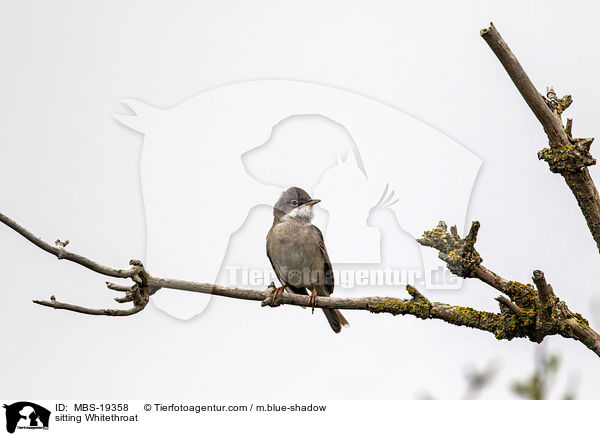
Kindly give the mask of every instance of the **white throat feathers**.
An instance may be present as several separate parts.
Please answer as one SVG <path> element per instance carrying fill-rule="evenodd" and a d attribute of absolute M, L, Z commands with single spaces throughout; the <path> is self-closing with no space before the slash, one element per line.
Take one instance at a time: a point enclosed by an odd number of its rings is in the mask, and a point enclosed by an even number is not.
<path fill-rule="evenodd" d="M 310 222 L 313 217 L 313 209 L 312 205 L 302 205 L 295 208 L 287 214 L 282 217 L 282 221 L 287 220 L 293 218 L 300 218 L 306 220 Z"/>

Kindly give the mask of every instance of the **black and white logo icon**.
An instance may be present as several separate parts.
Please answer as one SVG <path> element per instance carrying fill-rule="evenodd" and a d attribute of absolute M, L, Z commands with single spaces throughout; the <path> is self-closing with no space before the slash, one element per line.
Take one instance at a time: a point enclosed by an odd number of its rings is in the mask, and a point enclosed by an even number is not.
<path fill-rule="evenodd" d="M 9 433 L 14 433 L 16 429 L 48 429 L 50 416 L 51 412 L 45 408 L 37 404 L 25 401 L 21 401 L 8 405 L 4 404 L 3 406 L 6 410 L 6 428 Z"/>

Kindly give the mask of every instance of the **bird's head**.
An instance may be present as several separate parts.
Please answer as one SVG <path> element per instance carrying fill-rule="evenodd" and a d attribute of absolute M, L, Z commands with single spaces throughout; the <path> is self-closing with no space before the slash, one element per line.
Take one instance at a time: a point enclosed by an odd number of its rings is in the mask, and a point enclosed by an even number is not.
<path fill-rule="evenodd" d="M 311 198 L 307 192 L 297 187 L 292 187 L 284 191 L 275 205 L 273 210 L 275 221 L 280 221 L 293 218 L 298 218 L 310 221 L 313 215 L 312 207 L 321 200 Z"/>

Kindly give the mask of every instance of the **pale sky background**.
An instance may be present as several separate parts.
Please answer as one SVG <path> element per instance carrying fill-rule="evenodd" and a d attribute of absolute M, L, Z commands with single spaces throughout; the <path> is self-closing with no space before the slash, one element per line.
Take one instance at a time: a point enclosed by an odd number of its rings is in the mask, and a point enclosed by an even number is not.
<path fill-rule="evenodd" d="M 113 114 L 128 112 L 118 101 L 131 97 L 165 109 L 212 87 L 251 79 L 284 79 L 310 81 L 345 89 L 390 104 L 439 129 L 484 160 L 471 200 L 468 218 L 482 221 L 478 246 L 486 266 L 509 279 L 529 282 L 533 269 L 542 269 L 558 295 L 600 329 L 599 255 L 578 207 L 561 177 L 550 173 L 535 153 L 547 143 L 543 130 L 478 32 L 492 19 L 540 91 L 552 83 L 559 95 L 570 93 L 575 101 L 566 114 L 573 118 L 576 137 L 598 137 L 597 79 L 600 75 L 598 12 L 591 2 L 390 2 L 315 1 L 195 2 L 38 2 L 20 1 L 0 6 L 0 81 L 3 85 L 0 100 L 0 210 L 48 241 L 70 239 L 70 249 L 117 268 L 145 252 L 145 225 L 139 174 L 139 158 L 143 137 L 114 121 Z M 426 392 L 437 398 L 459 399 L 465 390 L 464 371 L 470 366 L 483 367 L 494 359 L 501 363 L 500 374 L 482 398 L 512 398 L 507 385 L 531 373 L 536 345 L 524 339 L 498 342 L 492 335 L 431 320 L 360 313 L 347 314 L 353 327 L 339 335 L 330 333 L 323 321 L 294 308 L 264 309 L 257 303 L 215 298 L 203 316 L 185 323 L 150 307 L 136 316 L 125 318 L 91 317 L 34 306 L 30 301 L 56 295 L 59 300 L 97 307 L 115 306 L 103 278 L 76 265 L 61 262 L 36 248 L 11 230 L 0 226 L 2 297 L 0 328 L 5 332 L 0 387 L 4 398 L 249 398 L 412 399 Z M 559 397 L 568 379 L 579 378 L 578 398 L 598 398 L 600 375 L 598 357 L 579 343 L 554 336 L 544 342 L 548 350 L 560 354 L 564 363 L 552 397 Z M 461 290 L 430 295 L 445 302 L 497 311 L 497 292 L 476 281 L 466 281 Z M 591 167 L 592 177 L 600 181 L 600 168 Z"/>

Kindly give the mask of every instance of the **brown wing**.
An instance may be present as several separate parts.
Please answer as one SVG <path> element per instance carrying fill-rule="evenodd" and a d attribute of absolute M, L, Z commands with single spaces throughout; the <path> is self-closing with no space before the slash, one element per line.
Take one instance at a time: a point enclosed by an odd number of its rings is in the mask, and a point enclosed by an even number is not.
<path fill-rule="evenodd" d="M 332 295 L 334 288 L 334 278 L 332 266 L 326 249 L 323 236 L 319 228 L 311 224 L 311 228 L 315 230 L 319 238 L 319 247 L 321 251 L 323 258 L 324 265 L 325 283 L 325 288 L 328 293 Z"/>
<path fill-rule="evenodd" d="M 293 286 L 285 282 L 282 277 L 278 269 L 274 263 L 271 257 L 269 246 L 268 238 L 267 236 L 266 252 L 267 256 L 274 271 L 277 277 L 282 285 L 287 285 L 286 289 L 296 294 L 303 295 L 309 295 L 308 290 L 305 288 Z"/>

